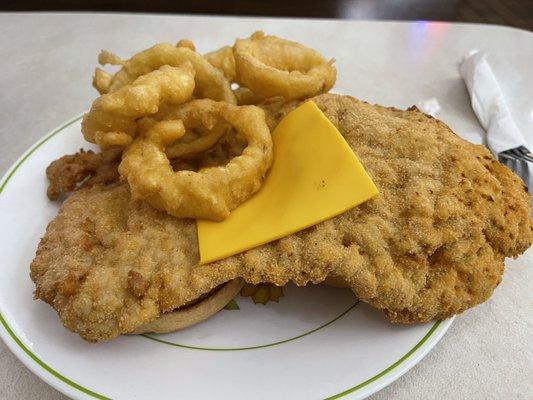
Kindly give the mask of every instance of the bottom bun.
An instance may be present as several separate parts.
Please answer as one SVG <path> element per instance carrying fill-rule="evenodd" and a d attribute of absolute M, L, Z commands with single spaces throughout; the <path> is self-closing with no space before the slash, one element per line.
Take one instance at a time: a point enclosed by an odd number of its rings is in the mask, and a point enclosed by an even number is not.
<path fill-rule="evenodd" d="M 350 285 L 341 277 L 334 275 L 328 275 L 326 279 L 325 279 L 323 283 L 329 286 L 341 288 L 350 288 Z"/>
<path fill-rule="evenodd" d="M 215 314 L 227 305 L 240 291 L 244 283 L 242 279 L 238 278 L 228 282 L 218 287 L 204 298 L 171 312 L 165 313 L 156 319 L 140 326 L 131 334 L 156 333 L 167 333 L 177 331 L 196 324 L 206 319 Z"/>

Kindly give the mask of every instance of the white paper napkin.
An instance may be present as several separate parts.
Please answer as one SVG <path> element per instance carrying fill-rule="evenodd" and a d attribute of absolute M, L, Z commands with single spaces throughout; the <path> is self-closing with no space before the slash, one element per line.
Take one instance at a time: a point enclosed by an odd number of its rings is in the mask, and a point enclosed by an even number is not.
<path fill-rule="evenodd" d="M 526 142 L 513 119 L 497 80 L 484 54 L 476 50 L 472 50 L 462 61 L 460 65 L 460 72 L 465 82 L 471 98 L 472 107 L 480 123 L 486 131 L 487 137 L 487 144 L 495 156 L 504 151 L 521 146 L 526 146 Z"/>

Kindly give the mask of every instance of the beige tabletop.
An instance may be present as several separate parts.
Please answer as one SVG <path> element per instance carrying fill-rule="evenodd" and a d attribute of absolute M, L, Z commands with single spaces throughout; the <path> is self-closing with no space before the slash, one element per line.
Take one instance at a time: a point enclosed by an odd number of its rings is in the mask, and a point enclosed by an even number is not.
<path fill-rule="evenodd" d="M 467 92 L 457 70 L 459 59 L 470 50 L 476 48 L 485 51 L 498 76 L 503 78 L 502 85 L 520 129 L 533 141 L 533 73 L 533 34 L 510 28 L 478 25 L 306 20 L 127 15 L 61 14 L 0 14 L 0 121 L 0 172 L 4 173 L 23 151 L 44 134 L 68 119 L 86 110 L 96 93 L 89 88 L 91 75 L 96 63 L 96 54 L 104 47 L 125 56 L 160 41 L 173 42 L 182 37 L 193 38 L 200 51 L 216 48 L 257 29 L 295 39 L 337 58 L 339 77 L 335 91 L 383 104 L 404 107 L 434 98 L 438 100 L 442 109 L 437 115 L 463 136 L 480 143 L 482 131 L 470 107 Z M 502 283 L 488 302 L 459 316 L 443 339 L 427 357 L 399 380 L 375 395 L 371 399 L 529 399 L 533 392 L 533 354 L 531 338 L 533 334 L 533 250 L 516 260 L 507 262 L 508 268 Z M 0 397 L 4 399 L 62 399 L 66 398 L 28 371 L 0 341 Z"/>

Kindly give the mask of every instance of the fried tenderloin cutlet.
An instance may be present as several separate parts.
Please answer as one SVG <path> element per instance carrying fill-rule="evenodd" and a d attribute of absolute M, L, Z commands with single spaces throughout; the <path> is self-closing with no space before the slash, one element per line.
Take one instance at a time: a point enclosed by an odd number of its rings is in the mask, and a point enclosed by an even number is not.
<path fill-rule="evenodd" d="M 100 185 L 78 190 L 65 201 L 56 217 L 49 225 L 31 265 L 31 276 L 36 285 L 35 296 L 47 302 L 55 308 L 65 326 L 90 341 L 100 341 L 133 331 L 139 326 L 156 318 L 162 313 L 171 311 L 228 281 L 241 276 L 249 282 L 271 282 L 282 285 L 292 280 L 301 285 L 311 282 L 321 282 L 341 259 L 335 248 L 335 233 L 332 228 L 306 234 L 304 239 L 296 235 L 237 256 L 207 265 L 198 265 L 199 258 L 195 222 L 189 219 L 177 219 L 142 202 L 133 200 L 126 184 L 116 183 L 108 186 Z M 327 241 L 320 236 L 327 233 Z"/>
<path fill-rule="evenodd" d="M 360 299 L 382 310 L 394 322 L 413 323 L 451 316 L 486 300 L 501 280 L 505 257 L 515 257 L 528 248 L 533 238 L 529 196 L 520 180 L 508 169 L 496 161 L 484 147 L 473 145 L 459 138 L 444 124 L 413 109 L 405 111 L 370 105 L 347 96 L 325 94 L 313 99 L 340 131 L 372 177 L 380 192 L 378 196 L 339 216 L 287 237 L 211 264 L 199 265 L 195 221 L 171 217 L 131 198 L 127 185 L 120 183 L 83 188 L 70 196 L 62 206 L 57 217 L 49 224 L 31 267 L 31 276 L 36 285 L 35 296 L 55 307 L 65 326 L 90 341 L 108 340 L 122 333 L 132 332 L 139 326 L 194 299 L 227 281 L 241 276 L 249 283 L 269 282 L 281 286 L 292 280 L 298 285 L 322 282 L 329 274 L 347 283 Z M 265 106 L 272 126 L 298 104 Z"/>
<path fill-rule="evenodd" d="M 488 299 L 501 280 L 505 257 L 516 257 L 531 245 L 533 235 L 529 194 L 522 181 L 510 170 L 496 160 L 484 146 L 474 145 L 458 137 L 443 123 L 412 108 L 406 111 L 370 105 L 347 96 L 325 95 L 314 100 L 344 136 L 373 179 L 380 193 L 377 197 L 334 219 L 335 230 L 341 233 L 343 245 L 351 254 L 335 271 L 335 275 L 346 281 L 359 298 L 384 311 L 391 321 L 405 323 L 420 322 L 449 317 Z"/>
<path fill-rule="evenodd" d="M 66 155 L 52 162 L 46 169 L 46 173 L 49 183 L 47 194 L 50 200 L 55 200 L 66 194 L 82 187 L 87 187 L 99 184 L 111 183 L 117 181 L 119 176 L 117 169 L 121 154 L 115 150 L 111 150 L 101 153 L 95 153 L 91 150 L 87 151 L 81 150 L 77 153 L 72 155 Z"/>

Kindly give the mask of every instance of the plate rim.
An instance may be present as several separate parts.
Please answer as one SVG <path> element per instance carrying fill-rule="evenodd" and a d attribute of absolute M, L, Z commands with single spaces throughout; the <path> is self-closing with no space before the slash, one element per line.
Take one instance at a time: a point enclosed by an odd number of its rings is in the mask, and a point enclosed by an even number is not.
<path fill-rule="evenodd" d="M 332 400 L 341 398 L 362 399 L 376 392 L 389 385 L 408 371 L 425 357 L 440 340 L 454 321 L 455 316 L 449 319 L 436 321 L 421 339 L 408 351 L 404 355 L 377 374 L 354 386 L 336 394 L 326 397 L 325 400 Z M 76 399 L 88 399 L 111 400 L 109 397 L 93 391 L 73 381 L 58 372 L 48 365 L 24 344 L 23 340 L 17 336 L 11 325 L 17 325 L 14 318 L 8 318 L 11 314 L 4 309 L 4 305 L 0 301 L 0 336 L 11 352 L 33 373 L 49 385 L 70 397 Z M 85 113 L 81 113 L 63 123 L 43 136 L 27 149 L 8 169 L 0 181 L 0 198 L 8 183 L 22 164 L 42 145 L 62 131 L 81 119 Z"/>

